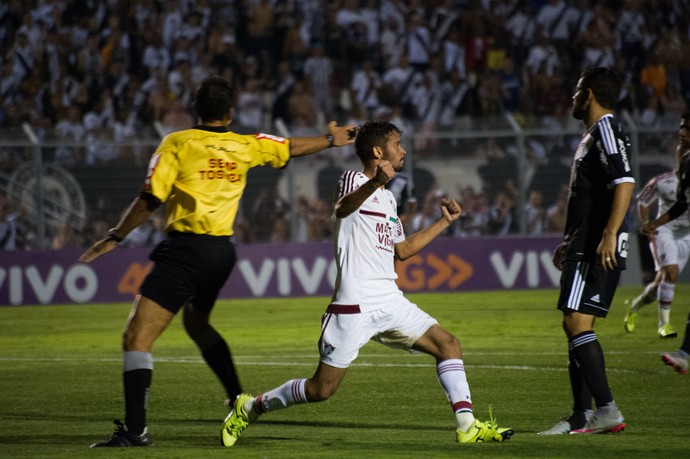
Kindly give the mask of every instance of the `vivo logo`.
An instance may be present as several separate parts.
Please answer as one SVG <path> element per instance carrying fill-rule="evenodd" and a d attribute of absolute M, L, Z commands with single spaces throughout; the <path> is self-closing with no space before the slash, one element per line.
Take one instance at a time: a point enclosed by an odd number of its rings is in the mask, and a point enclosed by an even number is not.
<path fill-rule="evenodd" d="M 53 264 L 43 277 L 35 265 L 28 265 L 24 267 L 11 266 L 7 269 L 0 267 L 0 290 L 6 289 L 8 293 L 8 300 L 10 305 L 19 305 L 25 303 L 24 295 L 26 287 L 34 295 L 40 304 L 48 304 L 52 302 L 60 288 L 71 302 L 80 303 L 89 302 L 96 295 L 98 288 L 98 279 L 96 274 L 89 266 L 81 264 L 72 265 L 66 268 Z"/>

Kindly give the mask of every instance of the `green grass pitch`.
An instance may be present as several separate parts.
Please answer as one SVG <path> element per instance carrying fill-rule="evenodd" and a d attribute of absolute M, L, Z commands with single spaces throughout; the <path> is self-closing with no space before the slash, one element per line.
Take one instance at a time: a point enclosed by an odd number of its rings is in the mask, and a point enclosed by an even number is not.
<path fill-rule="evenodd" d="M 112 419 L 123 417 L 120 338 L 130 304 L 0 307 L 0 457 L 123 457 L 372 458 L 439 458 L 443 457 L 572 458 L 688 457 L 690 433 L 690 375 L 680 375 L 660 362 L 659 353 L 679 347 L 689 309 L 690 286 L 678 285 L 672 318 L 681 338 L 662 341 L 656 336 L 656 306 L 643 308 L 636 332 L 628 336 L 623 329 L 624 301 L 640 290 L 620 287 L 610 317 L 598 322 L 596 329 L 606 355 L 609 379 L 615 398 L 629 425 L 623 433 L 612 435 L 540 437 L 535 433 L 551 426 L 570 411 L 571 399 L 566 369 L 566 343 L 555 306 L 557 290 L 515 291 L 408 295 L 460 339 L 477 418 L 487 419 L 490 405 L 499 425 L 513 427 L 517 433 L 506 443 L 460 445 L 454 442 L 454 419 L 437 380 L 431 357 L 392 350 L 373 342 L 364 347 L 337 394 L 328 401 L 267 414 L 249 428 L 232 450 L 219 446 L 218 432 L 226 411 L 221 387 L 176 319 L 154 347 L 155 369 L 149 404 L 149 429 L 155 444 L 148 449 L 94 450 L 87 446 L 112 434 Z M 211 320 L 231 345 L 245 390 L 253 393 L 269 389 L 289 379 L 311 376 L 317 362 L 316 343 L 327 298 L 225 300 L 218 303 Z"/>

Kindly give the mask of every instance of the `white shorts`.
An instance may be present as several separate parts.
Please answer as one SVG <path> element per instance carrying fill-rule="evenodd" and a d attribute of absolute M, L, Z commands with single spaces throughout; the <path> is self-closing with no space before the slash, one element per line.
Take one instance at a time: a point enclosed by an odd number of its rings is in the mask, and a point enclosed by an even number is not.
<path fill-rule="evenodd" d="M 319 350 L 322 363 L 338 368 L 348 368 L 357 357 L 360 349 L 370 340 L 376 341 L 389 347 L 409 350 L 418 339 L 432 326 L 438 322 L 404 297 L 400 296 L 396 301 L 380 305 L 379 309 L 361 313 L 358 306 L 330 305 L 322 319 L 322 334 L 319 341 Z"/>
<path fill-rule="evenodd" d="M 659 271 L 662 268 L 671 265 L 678 265 L 681 272 L 686 265 L 690 254 L 690 237 L 675 238 L 671 230 L 662 226 L 657 229 L 657 233 L 654 239 L 650 244 L 650 248 L 655 262 L 655 271 Z"/>

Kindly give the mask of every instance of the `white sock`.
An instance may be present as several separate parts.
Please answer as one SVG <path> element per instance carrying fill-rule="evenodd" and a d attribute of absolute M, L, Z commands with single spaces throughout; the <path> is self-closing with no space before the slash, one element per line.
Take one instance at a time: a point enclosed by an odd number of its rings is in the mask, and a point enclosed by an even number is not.
<path fill-rule="evenodd" d="M 673 283 L 662 281 L 659 286 L 658 293 L 658 305 L 659 327 L 668 324 L 670 321 L 670 311 L 674 296 L 675 283 Z"/>
<path fill-rule="evenodd" d="M 308 403 L 305 390 L 306 379 L 294 379 L 286 382 L 282 385 L 257 396 L 255 400 L 252 404 L 254 409 L 258 414 L 262 414 L 266 412 L 285 408 L 297 404 Z"/>
<path fill-rule="evenodd" d="M 437 366 L 437 373 L 439 381 L 448 398 L 457 420 L 458 429 L 464 432 L 468 430 L 475 420 L 472 410 L 472 404 L 469 386 L 464 368 L 464 364 L 462 359 L 450 359 L 439 363 Z"/>
<path fill-rule="evenodd" d="M 653 283 L 649 283 L 645 288 L 641 294 L 632 301 L 631 306 L 632 311 L 638 311 L 641 307 L 649 304 L 654 301 L 657 297 L 657 288 Z"/>

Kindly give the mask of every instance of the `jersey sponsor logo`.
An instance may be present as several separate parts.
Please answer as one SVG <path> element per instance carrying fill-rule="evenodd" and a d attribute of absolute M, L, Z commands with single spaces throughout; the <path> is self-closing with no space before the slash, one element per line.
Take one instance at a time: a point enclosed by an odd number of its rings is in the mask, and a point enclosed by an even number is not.
<path fill-rule="evenodd" d="M 623 160 L 624 169 L 627 173 L 631 171 L 630 163 L 628 157 L 627 151 L 626 144 L 623 139 L 618 138 L 620 139 L 617 139 L 618 144 L 618 148 L 621 156 L 622 162 Z"/>
<path fill-rule="evenodd" d="M 274 141 L 280 143 L 285 143 L 286 139 L 282 137 L 264 133 L 260 133 L 255 136 L 258 140 L 262 139 L 266 139 Z"/>
<path fill-rule="evenodd" d="M 242 181 L 244 177 L 244 174 L 235 172 L 238 167 L 238 162 L 230 161 L 218 158 L 210 158 L 208 161 L 208 170 L 199 170 L 200 178 L 203 180 L 210 180 L 223 179 L 233 183 Z"/>
<path fill-rule="evenodd" d="M 377 244 L 376 248 L 392 253 L 394 252 L 393 247 L 392 228 L 388 224 L 378 223 L 375 226 L 376 235 L 379 246 Z"/>
<path fill-rule="evenodd" d="M 629 241 L 628 243 L 629 237 L 628 232 L 624 232 L 619 234 L 618 239 L 618 244 L 617 251 L 620 257 L 627 258 L 628 253 Z"/>

